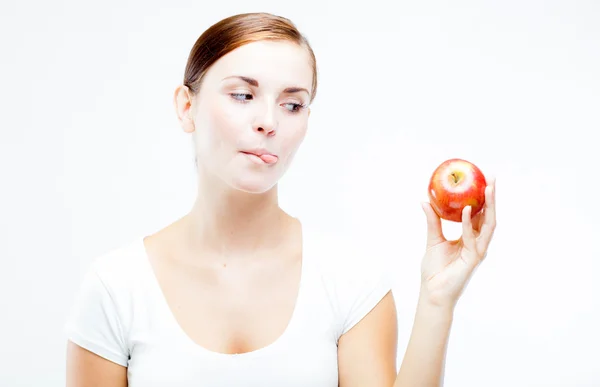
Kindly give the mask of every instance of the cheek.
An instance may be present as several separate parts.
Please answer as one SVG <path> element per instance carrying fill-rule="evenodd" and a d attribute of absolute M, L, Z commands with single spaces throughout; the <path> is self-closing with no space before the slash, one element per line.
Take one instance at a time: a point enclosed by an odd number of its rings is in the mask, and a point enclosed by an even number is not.
<path fill-rule="evenodd" d="M 295 128 L 292 130 L 285 130 L 281 131 L 285 134 L 282 144 L 282 149 L 289 157 L 293 157 L 299 147 L 303 141 L 306 134 L 307 128 L 307 124 L 306 120 L 300 120 L 291 125 Z"/>
<path fill-rule="evenodd" d="M 202 129 L 206 131 L 208 136 L 208 142 L 214 150 L 229 149 L 233 147 L 238 148 L 240 144 L 238 144 L 241 134 L 245 127 L 244 123 L 247 121 L 242 111 L 231 104 L 224 101 L 217 97 L 214 101 L 207 105 L 206 109 L 202 114 L 207 118 L 206 123 Z"/>

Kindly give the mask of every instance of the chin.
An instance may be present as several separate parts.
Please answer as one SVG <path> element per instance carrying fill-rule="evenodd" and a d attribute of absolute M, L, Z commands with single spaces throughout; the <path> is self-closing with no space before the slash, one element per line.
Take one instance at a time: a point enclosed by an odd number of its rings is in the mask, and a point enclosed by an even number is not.
<path fill-rule="evenodd" d="M 259 174 L 252 174 L 250 173 L 244 176 L 238 176 L 230 180 L 229 184 L 231 187 L 243 192 L 255 194 L 262 194 L 267 192 L 274 188 L 277 184 L 277 180 L 271 178 L 267 178 L 267 176 Z"/>

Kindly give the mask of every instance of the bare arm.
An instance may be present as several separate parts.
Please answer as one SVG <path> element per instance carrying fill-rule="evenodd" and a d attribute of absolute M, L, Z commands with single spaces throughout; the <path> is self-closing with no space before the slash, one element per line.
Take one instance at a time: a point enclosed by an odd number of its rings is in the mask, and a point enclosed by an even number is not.
<path fill-rule="evenodd" d="M 77 345 L 68 340 L 67 349 L 67 362 L 66 387 L 127 387 L 127 368 L 112 362 L 97 355 Z"/>
<path fill-rule="evenodd" d="M 444 368 L 448 341 L 453 318 L 453 310 L 434 305 L 425 301 L 419 301 L 416 312 L 412 331 L 399 374 L 393 387 L 417 386 L 428 387 L 438 387 L 443 385 Z"/>
<path fill-rule="evenodd" d="M 396 367 L 397 351 L 397 311 L 391 290 L 378 304 L 375 308 L 351 329 L 340 338 L 338 346 L 339 387 L 392 387 L 397 375 Z"/>
<path fill-rule="evenodd" d="M 396 375 L 397 329 L 397 317 L 393 297 L 391 291 L 368 315 L 340 339 L 338 348 L 340 387 L 415 387 L 437 387 L 442 385 L 444 364 L 453 311 L 434 306 L 425 301 L 419 301 L 416 313 L 412 332 L 399 373 Z"/>

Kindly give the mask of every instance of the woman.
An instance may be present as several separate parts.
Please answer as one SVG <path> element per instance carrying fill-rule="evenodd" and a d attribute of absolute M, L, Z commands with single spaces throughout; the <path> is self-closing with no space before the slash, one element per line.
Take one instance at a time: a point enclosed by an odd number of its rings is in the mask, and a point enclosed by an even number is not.
<path fill-rule="evenodd" d="M 460 242 L 444 240 L 439 219 L 428 204 L 423 204 L 428 226 L 427 247 L 422 266 L 422 284 L 412 335 L 399 373 L 396 369 L 397 333 L 396 309 L 390 286 L 378 269 L 363 260 L 348 259 L 358 254 L 348 242 L 314 234 L 297 219 L 285 213 L 278 205 L 277 183 L 288 168 L 306 133 L 311 104 L 317 89 L 316 60 L 308 42 L 287 19 L 264 13 L 238 15 L 220 21 L 200 36 L 189 56 L 183 84 L 175 90 L 174 104 L 181 127 L 194 138 L 198 176 L 198 196 L 189 213 L 163 229 L 96 259 L 85 280 L 67 325 L 68 338 L 67 385 L 71 387 L 95 386 L 172 387 L 194 386 L 361 387 L 440 386 L 453 309 L 469 277 L 484 256 L 495 226 L 493 184 L 486 188 L 486 209 L 472 219 L 468 206 L 463 213 L 463 235 Z M 358 266 L 340 262 L 365 262 Z"/>

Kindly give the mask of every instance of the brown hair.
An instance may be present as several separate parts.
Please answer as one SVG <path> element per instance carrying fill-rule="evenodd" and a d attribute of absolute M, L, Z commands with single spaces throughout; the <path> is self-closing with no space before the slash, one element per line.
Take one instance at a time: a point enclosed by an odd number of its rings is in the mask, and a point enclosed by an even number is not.
<path fill-rule="evenodd" d="M 235 49 L 248 43 L 264 40 L 279 41 L 291 41 L 307 49 L 313 70 L 313 76 L 311 102 L 315 97 L 317 88 L 317 72 L 316 59 L 313 51 L 306 38 L 299 32 L 297 28 L 289 19 L 267 13 L 245 13 L 227 17 L 208 28 L 196 41 L 189 55 L 184 75 L 184 83 L 195 95 L 199 90 L 204 76 L 210 66 L 222 57 Z"/>

